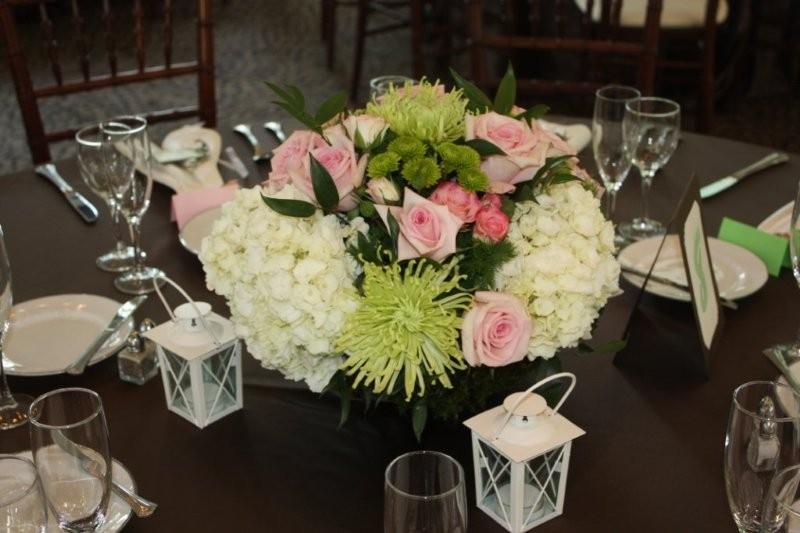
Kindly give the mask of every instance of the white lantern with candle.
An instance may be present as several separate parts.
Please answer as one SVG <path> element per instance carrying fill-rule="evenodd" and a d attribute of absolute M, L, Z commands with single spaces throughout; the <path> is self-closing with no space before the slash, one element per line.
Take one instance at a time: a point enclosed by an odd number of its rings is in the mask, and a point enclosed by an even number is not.
<path fill-rule="evenodd" d="M 524 532 L 562 514 L 568 467 L 572 441 L 586 432 L 557 412 L 575 386 L 575 376 L 570 373 L 559 373 L 538 382 L 525 391 L 512 394 L 501 405 L 470 418 L 463 423 L 472 431 L 473 458 L 476 488 L 476 501 L 479 508 L 512 533 Z M 555 407 L 551 410 L 543 397 L 533 392 L 548 383 L 560 379 L 570 379 L 570 384 Z"/>

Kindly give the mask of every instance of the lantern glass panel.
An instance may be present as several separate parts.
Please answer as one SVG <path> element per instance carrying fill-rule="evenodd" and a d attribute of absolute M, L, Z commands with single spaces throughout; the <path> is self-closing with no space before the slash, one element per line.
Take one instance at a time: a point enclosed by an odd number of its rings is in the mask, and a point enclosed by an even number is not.
<path fill-rule="evenodd" d="M 511 461 L 484 441 L 479 440 L 479 454 L 482 484 L 480 500 L 485 507 L 499 519 L 507 523 L 511 521 L 510 499 L 509 501 L 511 477 Z"/>
<path fill-rule="evenodd" d="M 169 402 L 174 408 L 183 412 L 191 418 L 195 418 L 195 409 L 192 396 L 190 366 L 187 361 L 169 350 L 163 349 L 164 357 L 167 362 L 166 369 L 170 395 Z"/>
<path fill-rule="evenodd" d="M 523 511 L 523 521 L 526 525 L 538 520 L 544 516 L 556 512 L 558 499 L 564 453 L 563 445 L 540 456 L 536 457 L 525 463 L 524 479 L 525 487 L 525 505 Z"/>
<path fill-rule="evenodd" d="M 217 354 L 206 359 L 202 363 L 202 371 L 206 412 L 211 417 L 236 405 L 237 393 L 237 387 L 234 356 L 237 344 L 233 344 Z"/>

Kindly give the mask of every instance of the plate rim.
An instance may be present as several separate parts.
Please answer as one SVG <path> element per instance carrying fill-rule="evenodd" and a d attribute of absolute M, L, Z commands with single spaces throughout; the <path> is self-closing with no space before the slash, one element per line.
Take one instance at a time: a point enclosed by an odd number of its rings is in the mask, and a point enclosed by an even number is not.
<path fill-rule="evenodd" d="M 778 217 L 783 215 L 784 210 L 788 211 L 789 217 L 791 217 L 791 212 L 794 201 L 791 201 L 784 205 L 783 205 L 775 210 L 765 218 L 758 224 L 757 229 L 772 234 L 776 234 L 767 227 L 774 222 L 773 219 L 777 219 Z"/>
<path fill-rule="evenodd" d="M 188 242 L 184 236 L 184 232 L 187 227 L 194 221 L 201 216 L 206 214 L 211 211 L 219 211 L 221 215 L 222 206 L 216 206 L 197 213 L 184 224 L 182 229 L 179 230 L 178 235 L 178 239 L 182 247 L 189 252 L 196 256 L 199 256 L 200 251 L 199 249 L 195 250 Z"/>

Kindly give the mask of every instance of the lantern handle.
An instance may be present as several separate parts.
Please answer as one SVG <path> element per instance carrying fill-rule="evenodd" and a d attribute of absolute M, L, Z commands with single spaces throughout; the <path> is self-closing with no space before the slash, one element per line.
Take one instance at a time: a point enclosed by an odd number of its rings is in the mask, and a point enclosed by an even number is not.
<path fill-rule="evenodd" d="M 178 321 L 165 298 L 159 286 L 158 282 L 159 278 L 174 287 L 187 301 L 196 313 L 199 320 L 204 329 L 209 335 L 216 347 L 219 347 L 221 344 L 214 333 L 197 306 L 196 303 L 180 285 L 162 273 L 153 279 L 153 285 L 158 296 L 163 305 L 173 322 Z"/>
<path fill-rule="evenodd" d="M 572 392 L 576 384 L 576 376 L 568 372 L 561 372 L 550 376 L 534 384 L 523 392 L 509 411 L 493 436 L 493 440 L 497 440 L 505 427 L 513 415 L 514 412 L 525 399 L 529 395 L 535 390 L 544 385 L 552 381 L 565 378 L 570 380 L 570 384 L 567 389 L 551 412 L 548 416 L 555 415 Z"/>

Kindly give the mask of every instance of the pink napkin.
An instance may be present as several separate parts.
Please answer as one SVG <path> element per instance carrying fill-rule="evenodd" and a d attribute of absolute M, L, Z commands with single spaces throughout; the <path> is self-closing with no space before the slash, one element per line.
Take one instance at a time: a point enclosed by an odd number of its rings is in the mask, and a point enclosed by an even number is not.
<path fill-rule="evenodd" d="M 237 182 L 231 182 L 228 185 L 175 194 L 172 197 L 171 220 L 176 221 L 178 226 L 179 230 L 191 219 L 202 212 L 215 208 L 227 202 L 233 198 L 238 186 Z"/>

